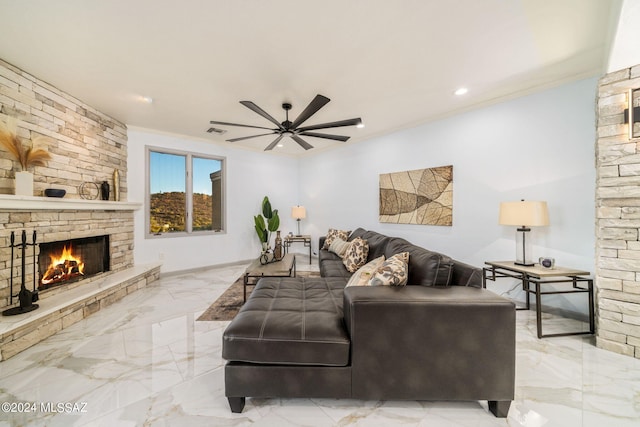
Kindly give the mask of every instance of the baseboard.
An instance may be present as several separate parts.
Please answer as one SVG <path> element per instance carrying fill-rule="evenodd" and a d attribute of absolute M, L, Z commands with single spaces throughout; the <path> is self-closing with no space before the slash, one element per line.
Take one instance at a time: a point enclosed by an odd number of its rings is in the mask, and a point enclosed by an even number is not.
<path fill-rule="evenodd" d="M 251 263 L 254 259 L 246 259 L 248 260 L 243 260 L 231 262 L 227 263 L 215 264 L 187 269 L 179 270 L 168 272 L 161 272 L 160 277 L 162 278 L 167 277 L 171 277 L 186 274 L 203 272 L 211 269 L 218 268 L 230 267 L 242 265 L 247 265 Z"/>

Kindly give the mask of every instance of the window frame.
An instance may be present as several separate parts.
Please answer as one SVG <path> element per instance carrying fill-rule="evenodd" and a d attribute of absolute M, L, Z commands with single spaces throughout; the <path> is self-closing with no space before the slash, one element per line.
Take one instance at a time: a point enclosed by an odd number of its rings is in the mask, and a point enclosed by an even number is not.
<path fill-rule="evenodd" d="M 226 220 L 226 157 L 189 151 L 177 150 L 163 147 L 149 146 L 145 146 L 145 239 L 154 239 L 225 234 L 227 225 Z M 185 172 L 185 195 L 186 199 L 185 208 L 185 220 L 186 230 L 167 233 L 152 233 L 150 229 L 151 185 L 151 179 L 150 175 L 151 167 L 151 152 L 171 155 L 184 156 L 186 169 Z M 221 230 L 193 230 L 193 157 L 218 161 L 221 163 L 220 171 L 221 187 Z"/>

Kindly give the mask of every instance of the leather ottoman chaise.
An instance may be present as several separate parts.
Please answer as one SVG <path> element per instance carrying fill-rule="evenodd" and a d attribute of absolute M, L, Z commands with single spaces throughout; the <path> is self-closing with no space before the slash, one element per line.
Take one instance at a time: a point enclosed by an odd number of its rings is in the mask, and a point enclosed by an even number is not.
<path fill-rule="evenodd" d="M 345 286 L 350 275 L 341 271 L 332 252 L 321 250 L 319 258 L 321 275 L 333 271 L 333 276 L 317 278 L 266 278 L 259 281 L 247 302 L 223 334 L 223 358 L 228 361 L 225 367 L 225 392 L 233 412 L 242 412 L 246 397 L 275 398 L 346 398 L 388 400 L 487 400 L 492 414 L 506 418 L 514 393 L 515 365 L 515 307 L 513 303 L 481 287 L 481 270 L 411 244 L 403 239 L 388 237 L 375 232 L 358 229 L 348 238 L 363 237 L 370 243 L 370 260 L 382 254 L 389 257 L 401 250 L 409 251 L 409 283 L 405 286 Z"/>

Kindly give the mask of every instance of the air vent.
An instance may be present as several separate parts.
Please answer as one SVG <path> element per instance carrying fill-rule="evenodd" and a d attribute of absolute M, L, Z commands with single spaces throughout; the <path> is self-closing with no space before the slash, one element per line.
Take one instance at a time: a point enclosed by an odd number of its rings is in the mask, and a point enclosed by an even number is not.
<path fill-rule="evenodd" d="M 222 129 L 210 127 L 207 131 L 209 133 L 214 133 L 220 135 L 222 135 L 226 133 L 227 131 Z"/>

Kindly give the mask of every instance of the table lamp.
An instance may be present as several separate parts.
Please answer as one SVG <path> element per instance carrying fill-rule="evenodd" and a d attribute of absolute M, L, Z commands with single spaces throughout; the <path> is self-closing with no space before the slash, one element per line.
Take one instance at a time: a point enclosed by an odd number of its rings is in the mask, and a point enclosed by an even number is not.
<path fill-rule="evenodd" d="M 301 236 L 300 229 L 300 220 L 306 218 L 306 211 L 305 207 L 301 206 L 298 205 L 291 208 L 291 214 L 292 218 L 296 219 L 297 223 L 297 235 L 295 236 Z"/>
<path fill-rule="evenodd" d="M 546 201 L 526 201 L 525 200 L 510 202 L 500 202 L 499 224 L 504 225 L 519 226 L 516 235 L 516 259 L 515 264 L 522 266 L 533 266 L 534 262 L 531 259 L 531 246 L 530 239 L 526 239 L 526 233 L 532 230 L 528 227 L 537 226 L 545 226 L 549 224 L 547 205 Z"/>

